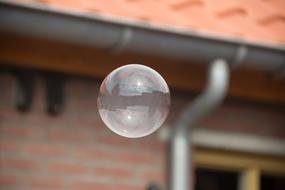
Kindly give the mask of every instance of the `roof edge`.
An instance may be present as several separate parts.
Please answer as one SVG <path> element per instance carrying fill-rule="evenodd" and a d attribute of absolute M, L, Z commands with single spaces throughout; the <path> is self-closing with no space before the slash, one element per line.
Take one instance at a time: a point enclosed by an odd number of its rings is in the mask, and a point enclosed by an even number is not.
<path fill-rule="evenodd" d="M 49 39 L 78 44 L 92 46 L 110 53 L 119 53 L 123 51 L 133 52 L 148 55 L 153 55 L 201 63 L 208 64 L 213 60 L 219 58 L 225 59 L 231 66 L 240 66 L 252 68 L 273 73 L 277 73 L 284 76 L 285 70 L 285 47 L 251 43 L 244 40 L 240 40 L 229 38 L 221 38 L 205 35 L 204 33 L 179 30 L 150 25 L 143 22 L 138 22 L 116 19 L 112 17 L 92 14 L 86 14 L 65 10 L 52 9 L 46 6 L 34 5 L 24 5 L 1 0 L 0 3 L 0 32 L 9 32 Z"/>
<path fill-rule="evenodd" d="M 72 17 L 77 18 L 92 20 L 100 22 L 105 22 L 111 24 L 133 27 L 148 30 L 153 30 L 158 32 L 162 32 L 185 36 L 201 38 L 229 43 L 241 44 L 245 44 L 249 46 L 253 46 L 275 50 L 279 51 L 285 51 L 285 43 L 284 45 L 276 43 L 269 43 L 246 40 L 242 38 L 233 36 L 227 35 L 222 36 L 210 31 L 205 31 L 179 27 L 175 28 L 168 26 L 170 25 L 165 25 L 158 23 L 152 23 L 141 20 L 109 15 L 101 13 L 85 13 L 68 9 L 61 7 L 51 7 L 35 2 L 35 4 L 30 4 L 15 2 L 8 0 L 0 0 L 0 6 L 13 6 L 29 10 L 35 10 L 44 12 L 48 13 L 59 14 Z"/>

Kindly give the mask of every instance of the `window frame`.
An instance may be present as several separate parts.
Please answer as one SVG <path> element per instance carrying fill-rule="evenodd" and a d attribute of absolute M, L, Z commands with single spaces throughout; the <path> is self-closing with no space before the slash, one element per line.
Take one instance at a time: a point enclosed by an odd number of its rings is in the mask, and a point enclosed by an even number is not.
<path fill-rule="evenodd" d="M 213 149 L 199 148 L 195 148 L 192 155 L 193 163 L 195 167 L 220 170 L 237 172 L 240 174 L 238 190 L 260 190 L 261 174 L 265 173 L 264 174 L 285 176 L 285 157 L 253 154 L 238 152 L 217 150 Z"/>

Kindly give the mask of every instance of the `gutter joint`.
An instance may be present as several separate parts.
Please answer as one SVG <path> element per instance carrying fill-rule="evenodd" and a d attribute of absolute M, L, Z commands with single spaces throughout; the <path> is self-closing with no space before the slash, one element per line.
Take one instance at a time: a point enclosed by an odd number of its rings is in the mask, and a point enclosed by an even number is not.
<path fill-rule="evenodd" d="M 248 48 L 245 44 L 241 44 L 236 48 L 236 52 L 231 61 L 229 61 L 229 64 L 232 69 L 235 69 L 241 65 L 242 65 L 248 54 Z"/>
<path fill-rule="evenodd" d="M 114 54 L 118 54 L 122 52 L 126 49 L 133 37 L 133 29 L 129 27 L 124 27 L 121 32 L 121 34 L 117 41 L 114 43 L 113 48 L 112 46 L 109 50 L 110 53 Z"/>

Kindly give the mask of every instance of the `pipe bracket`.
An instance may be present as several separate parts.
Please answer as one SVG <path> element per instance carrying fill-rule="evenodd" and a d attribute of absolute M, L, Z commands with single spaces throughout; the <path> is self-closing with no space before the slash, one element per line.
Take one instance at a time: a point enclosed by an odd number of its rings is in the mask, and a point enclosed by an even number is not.
<path fill-rule="evenodd" d="M 35 77 L 34 72 L 27 70 L 18 69 L 13 72 L 15 76 L 16 80 L 16 85 L 15 102 L 16 109 L 23 112 L 29 111 L 31 108 L 33 102 L 35 86 Z"/>
<path fill-rule="evenodd" d="M 114 45 L 114 46 L 109 49 L 109 52 L 114 54 L 118 54 L 122 52 L 127 46 L 131 40 L 133 36 L 133 30 L 129 27 L 125 27 L 122 31 L 122 33 L 119 38 L 117 42 Z"/>
<path fill-rule="evenodd" d="M 45 78 L 46 98 L 46 110 L 49 114 L 54 115 L 56 115 L 62 112 L 63 112 L 64 102 L 64 78 L 66 78 L 62 75 L 54 73 L 49 73 L 49 72 L 45 74 Z"/>
<path fill-rule="evenodd" d="M 282 64 L 280 67 L 274 74 L 275 77 L 273 77 L 277 79 L 281 79 L 285 78 L 285 64 Z M 285 63 L 285 55 L 283 58 L 283 62 L 281 63 Z"/>
<path fill-rule="evenodd" d="M 243 63 L 246 58 L 246 57 L 248 54 L 248 48 L 245 44 L 241 44 L 237 47 L 236 52 L 233 58 L 229 63 L 230 67 L 233 69 L 237 68 L 238 67 Z"/>

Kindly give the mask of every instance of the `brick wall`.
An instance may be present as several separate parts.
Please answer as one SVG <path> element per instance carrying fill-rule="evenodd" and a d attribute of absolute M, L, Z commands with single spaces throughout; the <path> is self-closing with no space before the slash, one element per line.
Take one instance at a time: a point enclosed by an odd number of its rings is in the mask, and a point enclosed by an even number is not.
<path fill-rule="evenodd" d="M 70 79 L 66 86 L 66 103 L 64 113 L 56 117 L 49 116 L 44 111 L 44 91 L 40 80 L 37 81 L 37 89 L 33 107 L 29 113 L 19 113 L 13 107 L 14 78 L 8 75 L 0 75 L 0 190 L 31 190 L 35 189 L 86 190 L 92 189 L 113 190 L 117 189 L 130 190 L 144 189 L 152 180 L 165 187 L 165 144 L 158 139 L 157 133 L 141 139 L 127 139 L 114 134 L 104 126 L 98 115 L 96 104 L 97 91 L 99 87 L 99 82 L 85 79 Z M 216 112 L 201 123 L 203 127 L 221 130 L 228 130 L 280 137 L 285 137 L 284 125 L 285 126 L 284 110 L 274 107 L 251 105 L 234 101 L 229 101 Z M 186 94 L 178 93 L 172 93 L 172 107 L 168 121 L 170 125 L 179 111 L 192 97 Z"/>

